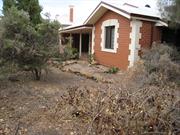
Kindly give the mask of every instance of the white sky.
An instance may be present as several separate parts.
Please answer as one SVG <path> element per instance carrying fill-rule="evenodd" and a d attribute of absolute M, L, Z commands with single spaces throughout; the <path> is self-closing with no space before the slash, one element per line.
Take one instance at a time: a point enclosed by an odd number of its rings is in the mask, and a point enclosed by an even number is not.
<path fill-rule="evenodd" d="M 80 23 L 84 22 L 84 21 L 90 14 L 95 8 L 101 0 L 39 0 L 40 4 L 43 8 L 43 13 L 45 13 L 47 12 L 51 14 L 51 18 L 54 19 L 57 14 L 59 16 L 58 19 L 61 23 L 68 22 L 69 18 L 69 5 L 74 5 L 74 18 L 76 23 Z M 105 1 L 119 1 L 123 3 L 128 3 L 133 4 L 139 6 L 143 6 L 147 4 L 148 4 L 152 7 L 150 8 L 155 8 L 156 6 L 156 1 L 158 0 L 102 0 Z M 2 10 L 2 0 L 0 0 L 0 7 Z"/>
<path fill-rule="evenodd" d="M 68 22 L 69 18 L 69 5 L 74 5 L 74 19 L 76 24 L 81 24 L 90 14 L 100 2 L 102 0 L 39 0 L 40 4 L 43 8 L 43 13 L 47 12 L 51 14 L 51 18 L 54 19 L 55 19 L 55 16 L 58 15 L 58 19 L 61 23 L 65 23 Z M 111 0 L 111 2 L 114 1 L 119 1 L 123 3 L 130 3 L 139 6 L 143 6 L 147 4 L 148 4 L 152 7 L 150 8 L 156 8 L 156 0 Z M 106 1 L 108 2 L 108 0 L 103 0 Z"/>

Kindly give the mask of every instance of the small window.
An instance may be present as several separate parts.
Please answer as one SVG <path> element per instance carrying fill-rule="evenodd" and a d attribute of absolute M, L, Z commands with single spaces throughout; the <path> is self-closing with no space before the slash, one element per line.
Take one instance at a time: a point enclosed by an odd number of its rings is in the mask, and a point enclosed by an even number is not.
<path fill-rule="evenodd" d="M 114 49 L 114 42 L 115 30 L 115 26 L 106 26 L 105 29 L 105 48 L 108 49 Z"/>

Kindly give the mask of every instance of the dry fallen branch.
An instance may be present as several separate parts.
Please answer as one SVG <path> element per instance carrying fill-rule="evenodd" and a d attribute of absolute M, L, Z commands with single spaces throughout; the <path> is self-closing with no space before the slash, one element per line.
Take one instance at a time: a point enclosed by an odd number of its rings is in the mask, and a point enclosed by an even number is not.
<path fill-rule="evenodd" d="M 17 126 L 16 126 L 14 135 L 18 135 L 18 133 L 20 126 L 20 122 L 18 122 Z"/>
<path fill-rule="evenodd" d="M 60 109 L 57 108 L 56 115 L 61 116 L 64 116 L 63 119 L 68 119 L 67 126 L 77 134 L 114 134 L 112 135 L 121 134 L 138 134 L 167 134 L 171 131 L 171 133 L 175 133 L 180 129 L 177 125 L 179 121 L 174 119 L 174 116 L 176 119 L 180 118 L 180 114 L 175 113 L 178 108 L 172 107 L 172 103 L 177 103 L 178 95 L 173 94 L 176 89 L 170 88 L 162 88 L 151 86 L 148 88 L 142 90 L 138 90 L 132 94 L 126 90 L 113 89 L 109 86 L 105 91 L 98 89 L 90 89 L 85 87 L 81 88 L 76 87 L 70 88 L 67 94 L 63 95 L 60 101 L 61 105 Z M 59 119 L 59 123 L 62 119 L 62 117 Z"/>

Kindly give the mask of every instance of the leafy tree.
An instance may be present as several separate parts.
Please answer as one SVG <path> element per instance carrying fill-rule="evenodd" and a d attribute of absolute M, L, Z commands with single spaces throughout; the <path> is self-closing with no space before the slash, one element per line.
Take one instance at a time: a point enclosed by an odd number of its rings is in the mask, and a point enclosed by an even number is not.
<path fill-rule="evenodd" d="M 58 21 L 54 20 L 56 21 L 50 21 L 48 18 L 47 20 L 43 20 L 42 23 L 38 24 L 37 27 L 38 32 L 40 36 L 40 40 L 39 42 L 40 44 L 44 44 L 48 46 L 52 46 L 52 45 L 60 43 L 59 42 L 59 35 L 56 33 L 59 33 L 59 29 L 60 25 Z"/>
<path fill-rule="evenodd" d="M 180 23 L 180 0 L 158 0 L 158 3 L 159 9 L 163 18 L 164 18 L 168 21 L 170 21 L 170 25 L 177 28 L 178 26 L 179 28 L 179 24 L 177 23 Z"/>
<path fill-rule="evenodd" d="M 37 80 L 39 80 L 41 75 L 41 71 L 46 67 L 46 63 L 52 55 L 55 47 L 58 43 L 58 30 L 60 25 L 57 21 L 43 20 L 40 14 L 42 9 L 40 5 L 38 0 L 3 0 L 3 10 L 4 16 L 1 21 L 0 28 L 0 37 L 1 42 L 0 47 L 0 53 L 1 57 L 0 62 L 0 66 L 3 67 L 8 64 L 13 65 L 19 69 L 27 71 L 31 71 Z"/>
<path fill-rule="evenodd" d="M 39 4 L 39 1 L 37 0 L 3 0 L 3 13 L 5 14 L 9 8 L 11 8 L 13 6 L 17 7 L 19 10 L 23 10 L 28 13 L 30 17 L 30 22 L 31 20 L 32 24 L 36 25 L 40 23 L 41 23 L 41 16 L 40 14 L 42 10 L 42 8 Z"/>
<path fill-rule="evenodd" d="M 51 48 L 52 48 L 59 42 L 57 41 L 59 25 L 49 21 L 44 21 L 40 24 L 36 26 L 36 27 L 32 25 L 30 21 L 30 17 L 28 13 L 22 10 L 18 10 L 16 7 L 12 7 L 7 11 L 5 16 L 2 18 L 2 22 L 1 29 L 3 28 L 2 38 L 1 39 L 2 41 L 1 50 L 0 54 L 3 59 L 4 63 L 9 63 L 7 62 L 13 63 L 21 70 L 27 71 L 31 71 L 35 77 L 36 80 L 39 80 L 41 75 L 41 71 L 46 68 L 46 64 L 49 59 L 51 56 Z"/>
<path fill-rule="evenodd" d="M 5 14 L 7 10 L 13 6 L 15 6 L 15 0 L 3 0 L 3 13 Z"/>
<path fill-rule="evenodd" d="M 40 14 L 42 10 L 42 8 L 39 4 L 39 1 L 37 0 L 15 0 L 17 1 L 16 4 L 18 9 L 21 10 L 21 9 L 28 13 L 30 17 L 30 21 L 35 25 L 41 23 L 41 16 Z"/>

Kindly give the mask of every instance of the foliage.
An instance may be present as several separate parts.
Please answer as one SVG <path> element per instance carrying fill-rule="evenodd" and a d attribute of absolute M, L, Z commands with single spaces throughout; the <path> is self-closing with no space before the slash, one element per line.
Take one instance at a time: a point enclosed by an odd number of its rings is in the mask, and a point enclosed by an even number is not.
<path fill-rule="evenodd" d="M 22 10 L 28 13 L 30 18 L 31 23 L 35 25 L 39 24 L 40 22 L 41 24 L 41 16 L 40 14 L 42 10 L 41 6 L 39 5 L 39 1 L 37 0 L 3 0 L 3 10 L 4 16 L 8 10 L 10 9 L 8 8 L 14 7 L 19 8 L 17 9 Z"/>
<path fill-rule="evenodd" d="M 177 82 L 179 80 L 180 72 L 180 66 L 172 61 L 173 53 L 173 48 L 163 45 L 154 45 L 152 49 L 143 53 L 143 59 L 136 66 L 129 70 L 121 80 L 122 84 L 118 84 L 119 88 L 109 85 L 103 84 L 103 89 L 96 87 L 92 88 L 75 86 L 70 88 L 63 94 L 52 112 L 51 116 L 56 116 L 51 119 L 59 123 L 57 125 L 64 125 L 61 127 L 66 134 L 107 135 L 113 135 L 117 134 L 122 135 L 159 134 L 165 134 L 174 135 L 179 134 L 180 129 L 179 122 L 180 117 L 179 108 L 180 103 L 179 92 L 179 86 Z"/>
<path fill-rule="evenodd" d="M 106 73 L 113 74 L 117 73 L 119 70 L 119 68 L 115 67 L 111 67 L 111 69 L 110 67 L 108 71 L 106 71 Z"/>
<path fill-rule="evenodd" d="M 36 25 L 40 23 L 41 23 L 41 16 L 40 14 L 42 10 L 42 8 L 39 4 L 39 1 L 37 0 L 16 0 L 16 4 L 18 9 L 21 10 L 23 10 L 28 13 L 30 17 L 30 22 L 31 20 L 32 24 Z"/>
<path fill-rule="evenodd" d="M 12 7 L 7 11 L 5 16 L 2 19 L 2 24 L 1 28 L 3 28 L 3 32 L 1 40 L 2 40 L 1 53 L 1 58 L 3 58 L 3 61 L 7 62 L 16 63 L 20 69 L 27 71 L 31 71 L 35 76 L 36 80 L 39 80 L 41 75 L 41 70 L 46 67 L 46 63 L 51 55 L 50 54 L 51 50 L 56 43 L 57 45 L 57 41 L 58 29 L 56 24 L 55 26 L 53 21 L 52 25 L 50 22 L 42 22 L 44 23 L 38 25 L 36 28 L 32 25 L 31 26 L 30 18 L 27 12 L 25 12 L 14 7 Z M 44 33 L 42 32 L 49 33 L 44 35 Z M 46 36 L 48 35 L 53 35 L 51 36 Z M 51 26 L 50 28 L 48 27 Z M 49 29 L 51 28 L 52 30 Z"/>
<path fill-rule="evenodd" d="M 57 61 L 62 62 L 63 58 L 62 60 L 62 54 L 60 54 L 59 47 L 58 45 L 51 47 L 51 49 L 49 53 L 50 53 L 50 60 L 52 60 L 53 62 L 53 60 Z"/>
<path fill-rule="evenodd" d="M 148 51 L 145 51 L 145 52 L 142 58 L 143 58 L 143 64 L 146 72 L 148 73 L 149 77 L 150 78 L 151 78 L 149 83 L 157 83 L 159 86 L 159 82 L 158 79 L 161 79 L 162 83 L 170 82 L 179 83 L 180 71 L 180 65 L 175 63 L 173 60 L 177 60 L 176 59 L 177 54 L 176 53 L 177 51 L 171 47 L 167 45 L 161 44 L 156 44 L 154 45 L 153 45 L 152 49 Z"/>
<path fill-rule="evenodd" d="M 170 21 L 170 26 L 178 28 L 176 27 L 179 27 L 180 19 L 180 1 L 178 0 L 171 0 L 173 1 L 165 0 L 158 0 L 158 3 L 159 9 L 161 13 L 162 17 L 169 21 Z"/>
<path fill-rule="evenodd" d="M 15 0 L 3 0 L 3 13 L 5 14 L 8 10 L 10 8 L 13 6 L 15 6 Z"/>
<path fill-rule="evenodd" d="M 166 83 L 167 86 L 178 85 L 180 84 L 179 80 L 180 80 L 179 75 L 180 77 L 180 66 L 176 61 L 175 55 L 174 55 L 176 51 L 171 47 L 163 44 L 154 44 L 150 50 L 144 50 L 142 58 L 133 68 L 128 71 L 128 75 L 125 77 L 128 79 L 124 82 L 128 81 L 126 82 L 133 82 L 131 87 L 135 87 L 140 86 L 138 87 L 143 87 L 146 85 L 154 85 L 159 87 L 163 87 Z M 130 87 L 130 83 L 129 83 L 129 87 Z"/>
<path fill-rule="evenodd" d="M 36 28 L 39 35 L 40 36 L 39 41 L 40 44 L 48 46 L 51 46 L 55 44 L 58 45 L 59 43 L 59 36 L 58 34 L 60 25 L 58 21 L 43 20 L 43 22 L 42 23 L 37 25 Z"/>
<path fill-rule="evenodd" d="M 9 75 L 10 72 L 12 74 L 17 72 L 17 68 L 18 69 L 16 64 L 15 63 L 7 62 L 5 63 L 1 58 L 0 63 L 0 80 L 5 78 L 5 77 Z"/>
<path fill-rule="evenodd" d="M 64 49 L 64 52 L 61 57 L 62 57 L 62 60 L 67 60 L 74 59 L 78 59 L 79 58 L 79 54 L 77 49 L 76 48 L 72 48 L 68 43 Z"/>
<path fill-rule="evenodd" d="M 88 61 L 91 65 L 94 61 L 94 54 L 89 54 L 88 57 Z"/>

